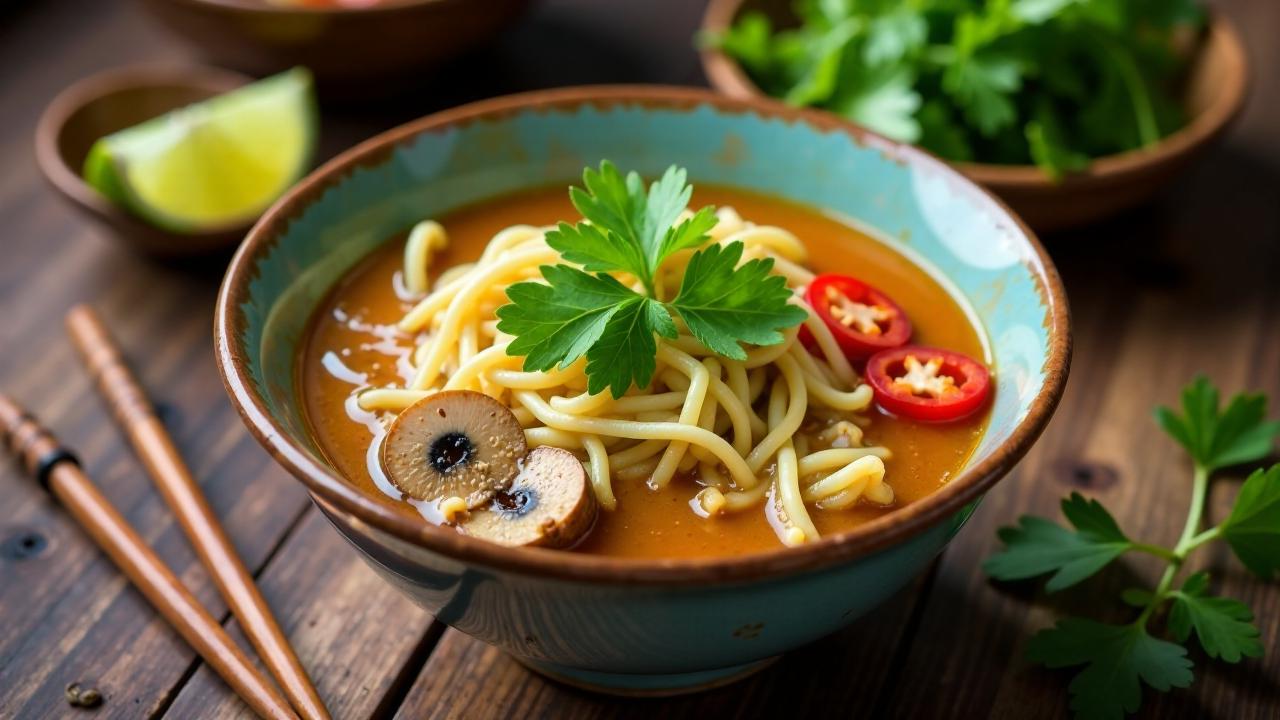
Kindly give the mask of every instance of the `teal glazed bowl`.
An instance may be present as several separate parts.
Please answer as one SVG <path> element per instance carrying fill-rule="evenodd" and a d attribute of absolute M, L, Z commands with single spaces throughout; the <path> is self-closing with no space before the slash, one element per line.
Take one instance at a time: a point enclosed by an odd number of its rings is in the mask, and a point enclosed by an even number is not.
<path fill-rule="evenodd" d="M 736 100 L 689 88 L 618 86 L 543 91 L 484 101 L 433 115 L 380 135 L 341 155 L 305 179 L 261 218 L 235 256 L 220 292 L 215 327 L 217 359 L 230 396 L 254 434 L 306 488 L 334 525 L 381 575 L 444 622 L 503 649 L 540 672 L 573 684 L 611 692 L 652 694 L 688 691 L 722 684 L 853 621 L 916 576 L 958 531 L 982 495 L 1022 457 L 1046 425 L 1064 388 L 1070 353 L 1067 304 L 1057 272 L 1031 232 L 1000 202 L 939 160 L 820 113 L 792 109 L 765 100 Z M 337 280 L 361 258 L 421 218 L 522 189 L 575 182 L 584 168 L 604 158 L 653 177 L 673 162 L 687 167 L 692 181 L 730 185 L 797 201 L 848 217 L 930 269 L 971 307 L 992 348 L 996 389 L 990 424 L 967 468 L 932 495 L 849 532 L 798 548 L 714 559 L 651 561 L 626 560 L 544 549 L 499 547 L 396 512 L 339 477 L 311 437 L 297 394 L 296 361 L 310 314 Z"/>

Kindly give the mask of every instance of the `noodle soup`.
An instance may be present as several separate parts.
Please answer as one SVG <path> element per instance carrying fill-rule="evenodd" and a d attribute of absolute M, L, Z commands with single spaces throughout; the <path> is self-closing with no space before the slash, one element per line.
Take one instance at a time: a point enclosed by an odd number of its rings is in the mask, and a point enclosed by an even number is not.
<path fill-rule="evenodd" d="M 582 215 L 561 187 L 504 197 L 453 212 L 388 243 L 350 271 L 316 311 L 300 360 L 300 393 L 318 444 L 346 479 L 401 511 L 497 541 L 571 547 L 574 552 L 649 558 L 725 556 L 800 544 L 847 530 L 933 493 L 964 466 L 983 432 L 987 418 L 985 393 L 956 417 L 928 416 L 964 394 L 966 372 L 949 358 L 969 359 L 985 379 L 988 351 L 966 309 L 926 270 L 889 246 L 816 209 L 730 188 L 699 186 L 673 228 L 693 217 L 692 208 L 715 206 L 715 223 L 702 243 L 673 253 L 649 282 L 619 272 L 620 284 L 642 294 L 646 287 L 674 309 L 673 339 L 658 332 L 650 382 L 590 392 L 591 355 L 544 370 L 530 370 L 527 356 L 512 352 L 508 289 L 518 283 L 551 281 L 538 268 L 565 262 L 546 239 L 558 222 L 574 222 Z M 727 247 L 741 242 L 740 269 L 757 259 L 773 262 L 767 275 L 784 277 L 788 304 L 808 315 L 801 325 L 774 328 L 778 343 L 742 343 L 743 359 L 729 358 L 702 345 L 674 298 L 699 246 Z M 563 449 L 578 460 L 532 494 L 516 492 L 533 461 L 518 464 L 492 486 L 450 484 L 452 461 L 493 470 L 514 454 L 545 446 Z M 468 434 L 460 412 L 487 418 L 510 411 L 521 452 L 485 447 L 510 431 L 487 424 Z M 561 513 L 538 521 L 567 539 L 531 542 L 506 523 L 523 513 Z M 410 409 L 448 400 L 448 425 L 427 413 L 413 426 Z M 580 498 L 553 484 L 580 470 L 584 489 Z M 883 365 L 887 395 L 866 380 Z M 498 410 L 456 393 L 483 394 L 501 406 Z M 755 310 L 749 303 L 732 312 L 748 317 Z M 893 355 L 901 348 L 922 348 L 914 355 Z M 922 354 L 930 348 L 946 348 L 937 358 Z M 411 448 L 398 456 L 389 447 Z"/>

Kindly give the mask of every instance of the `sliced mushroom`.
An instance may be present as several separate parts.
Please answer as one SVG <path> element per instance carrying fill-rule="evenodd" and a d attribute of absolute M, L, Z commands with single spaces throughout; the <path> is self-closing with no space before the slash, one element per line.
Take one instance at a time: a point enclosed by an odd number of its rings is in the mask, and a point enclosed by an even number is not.
<path fill-rule="evenodd" d="M 591 530 L 597 513 L 597 504 L 583 465 L 575 455 L 564 449 L 543 446 L 535 449 L 528 455 L 518 476 L 507 490 L 497 493 L 489 505 L 472 513 L 470 519 L 461 526 L 464 533 L 506 546 L 536 546 L 563 548 L 573 545 Z"/>
<path fill-rule="evenodd" d="M 407 495 L 424 501 L 460 496 L 471 510 L 476 508 L 510 485 L 519 472 L 519 462 L 527 452 L 524 432 L 509 409 L 491 397 L 479 392 L 461 390 L 440 392 L 426 397 L 403 410 L 389 428 L 381 452 L 381 463 L 390 481 Z"/>

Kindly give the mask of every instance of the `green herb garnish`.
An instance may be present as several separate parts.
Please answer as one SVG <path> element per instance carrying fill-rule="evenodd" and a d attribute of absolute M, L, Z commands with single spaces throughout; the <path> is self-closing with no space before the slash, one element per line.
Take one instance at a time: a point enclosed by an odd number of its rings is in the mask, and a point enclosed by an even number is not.
<path fill-rule="evenodd" d="M 741 344 L 770 345 L 783 342 L 781 331 L 805 320 L 807 311 L 788 302 L 792 294 L 783 277 L 772 274 L 772 258 L 742 261 L 742 242 L 705 246 L 718 219 L 710 206 L 676 224 L 693 194 L 684 170 L 672 166 L 647 189 L 637 172 L 624 176 L 606 160 L 598 170 L 584 169 L 584 188 L 570 188 L 570 200 L 587 221 L 572 225 L 563 222 L 546 234 L 546 241 L 568 264 L 541 266 L 544 282 L 521 282 L 507 288 L 509 303 L 497 310 L 498 329 L 516 337 L 507 348 L 508 355 L 524 356 L 525 370 L 544 371 L 569 365 L 585 354 L 589 393 L 609 390 L 618 398 L 632 385 L 647 387 L 656 369 L 657 337 L 677 338 L 677 317 L 697 340 L 718 354 L 735 360 L 747 357 Z M 698 248 L 685 267 L 677 295 L 669 301 L 659 296 L 654 282 L 661 266 L 674 252 Z M 609 273 L 620 273 L 640 286 L 639 292 Z"/>
<path fill-rule="evenodd" d="M 1161 692 L 1192 684 L 1192 663 L 1184 646 L 1193 633 L 1207 656 L 1232 663 L 1263 654 L 1252 612 L 1237 600 L 1209 595 L 1210 576 L 1198 571 L 1177 586 L 1176 582 L 1190 552 L 1219 538 L 1226 541 L 1242 563 L 1265 581 L 1280 571 L 1280 464 L 1253 472 L 1244 483 L 1226 520 L 1203 532 L 1200 528 L 1210 474 L 1221 468 L 1261 460 L 1269 454 L 1280 431 L 1280 421 L 1266 421 L 1266 398 L 1261 395 L 1237 395 L 1220 411 L 1218 391 L 1203 376 L 1182 391 L 1182 414 L 1160 407 L 1155 413 L 1160 426 L 1188 451 L 1193 464 L 1191 505 L 1182 535 L 1172 549 L 1129 539 L 1102 505 L 1074 493 L 1061 504 L 1072 530 L 1035 515 L 1021 517 L 1018 526 L 1002 528 L 998 533 L 1006 548 L 988 559 L 984 568 L 994 579 L 1015 580 L 1053 573 L 1045 587 L 1051 593 L 1082 581 L 1128 551 L 1144 552 L 1162 559 L 1168 564 L 1155 590 L 1133 588 L 1123 591 L 1122 602 L 1141 610 L 1131 623 L 1116 625 L 1078 618 L 1064 618 L 1029 641 L 1027 658 L 1053 668 L 1085 666 L 1070 683 L 1071 706 L 1078 718 L 1119 718 L 1140 708 L 1143 683 Z M 1163 634 L 1156 624 L 1164 612 Z"/>
<path fill-rule="evenodd" d="M 767 17 L 747 11 L 727 33 L 701 39 L 735 57 L 764 91 L 791 104 L 823 107 L 900 141 L 916 143 L 950 160 L 1008 164 L 1034 163 L 1054 178 L 1085 167 L 1087 159 L 1150 145 L 1185 122 L 1173 87 L 1185 63 L 1175 49 L 1175 32 L 1202 21 L 1195 0 L 799 0 L 794 5 L 800 27 L 775 31 Z"/>

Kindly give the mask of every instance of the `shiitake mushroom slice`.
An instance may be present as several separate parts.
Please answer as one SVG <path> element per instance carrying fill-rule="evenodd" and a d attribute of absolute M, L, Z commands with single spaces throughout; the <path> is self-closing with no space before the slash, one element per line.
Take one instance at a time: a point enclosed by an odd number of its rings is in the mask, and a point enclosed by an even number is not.
<path fill-rule="evenodd" d="M 463 533 L 508 546 L 539 546 L 553 548 L 566 548 L 576 543 L 590 531 L 597 515 L 597 503 L 582 463 L 572 452 L 559 448 L 543 446 L 535 449 L 526 457 L 519 474 L 508 489 L 496 493 L 490 504 L 471 513 L 470 519 L 461 525 Z"/>
<path fill-rule="evenodd" d="M 402 411 L 389 428 L 381 452 L 381 464 L 390 482 L 407 495 L 420 500 L 438 500 L 454 496 L 462 498 L 470 510 L 481 506 L 501 490 L 509 487 L 520 471 L 519 463 L 527 451 L 524 433 L 517 420 L 508 408 L 488 395 L 473 391 L 460 390 L 435 392 Z"/>

